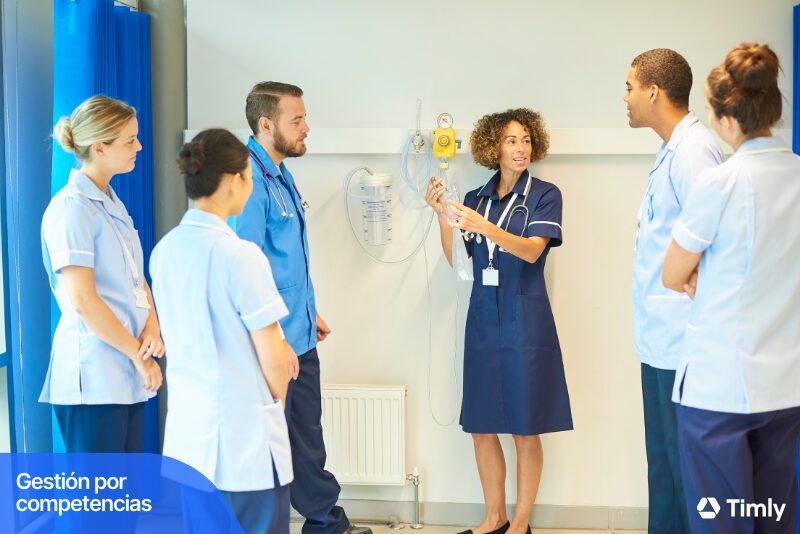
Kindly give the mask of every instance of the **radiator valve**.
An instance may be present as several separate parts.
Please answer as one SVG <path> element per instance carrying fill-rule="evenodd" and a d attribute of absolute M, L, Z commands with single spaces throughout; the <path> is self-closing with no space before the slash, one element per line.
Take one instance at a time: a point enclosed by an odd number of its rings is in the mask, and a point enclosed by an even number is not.
<path fill-rule="evenodd" d="M 414 515 L 412 524 L 409 526 L 413 529 L 421 529 L 424 527 L 420 522 L 420 509 L 419 492 L 420 478 L 418 469 L 415 465 L 411 474 L 406 475 L 406 480 L 411 482 L 414 488 Z"/>

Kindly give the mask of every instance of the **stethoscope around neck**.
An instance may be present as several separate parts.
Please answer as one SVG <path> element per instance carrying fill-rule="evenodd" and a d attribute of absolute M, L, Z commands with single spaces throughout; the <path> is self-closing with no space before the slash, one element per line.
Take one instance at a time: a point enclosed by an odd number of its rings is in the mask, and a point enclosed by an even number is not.
<path fill-rule="evenodd" d="M 522 236 L 527 226 L 529 218 L 529 210 L 527 206 L 528 198 L 532 184 L 532 178 L 529 173 L 527 180 L 526 186 L 524 190 L 522 203 L 512 207 L 504 223 L 501 227 L 504 231 L 508 232 L 509 224 L 515 213 L 524 213 L 524 222 L 519 235 Z M 477 243 L 481 243 L 482 239 L 482 235 L 471 232 L 464 232 L 464 239 L 470 242 L 474 237 Z M 475 211 L 480 213 L 481 208 L 487 197 L 480 196 L 486 186 L 484 186 L 478 194 L 480 198 L 476 207 Z M 491 206 L 491 197 L 484 216 L 488 218 L 488 213 Z M 508 202 L 513 203 L 516 199 L 517 195 L 515 192 Z"/>
<path fill-rule="evenodd" d="M 262 174 L 268 189 L 281 211 L 281 216 L 285 218 L 294 218 L 296 214 L 289 212 L 287 203 L 283 194 L 282 189 L 278 184 L 278 179 L 269 172 L 257 154 L 252 149 L 248 148 L 250 155 L 255 162 Z M 293 186 L 301 202 L 301 206 L 304 212 L 308 210 L 310 206 L 308 202 L 304 200 L 296 185 L 293 182 Z"/>

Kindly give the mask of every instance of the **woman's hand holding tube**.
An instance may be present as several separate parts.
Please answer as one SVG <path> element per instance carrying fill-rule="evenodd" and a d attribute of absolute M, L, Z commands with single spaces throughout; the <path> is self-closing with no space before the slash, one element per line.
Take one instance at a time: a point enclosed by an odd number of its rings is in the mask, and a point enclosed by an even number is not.
<path fill-rule="evenodd" d="M 445 207 L 443 199 L 444 198 L 445 188 L 441 182 L 432 177 L 427 189 L 425 196 L 426 201 L 440 217 L 445 217 Z"/>
<path fill-rule="evenodd" d="M 452 266 L 453 231 L 447 223 L 446 212 L 444 201 L 445 186 L 434 177 L 432 177 L 428 186 L 425 197 L 426 202 L 433 208 L 436 213 L 440 229 L 440 239 L 443 252 L 449 264 Z"/>
<path fill-rule="evenodd" d="M 448 202 L 451 207 L 455 219 L 455 223 L 448 223 L 454 228 L 458 228 L 473 233 L 482 235 L 491 240 L 507 252 L 521 259 L 530 263 L 536 262 L 548 244 L 550 238 L 535 236 L 528 238 L 512 234 L 487 220 L 478 212 L 469 208 L 458 202 L 452 200 Z"/>
<path fill-rule="evenodd" d="M 449 224 L 454 228 L 458 228 L 473 233 L 484 235 L 488 234 L 490 226 L 495 226 L 490 223 L 481 215 L 476 211 L 467 207 L 459 202 L 452 200 L 447 202 L 451 207 L 455 222 Z"/>

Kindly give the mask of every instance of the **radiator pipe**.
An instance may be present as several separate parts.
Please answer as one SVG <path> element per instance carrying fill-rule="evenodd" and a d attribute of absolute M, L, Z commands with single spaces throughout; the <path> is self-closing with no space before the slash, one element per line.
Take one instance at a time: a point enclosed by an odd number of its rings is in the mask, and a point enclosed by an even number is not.
<path fill-rule="evenodd" d="M 420 522 L 420 509 L 419 492 L 420 478 L 417 466 L 415 466 L 411 474 L 407 475 L 406 480 L 410 481 L 414 488 L 414 508 L 413 521 L 410 526 L 413 529 L 421 529 L 424 527 Z"/>

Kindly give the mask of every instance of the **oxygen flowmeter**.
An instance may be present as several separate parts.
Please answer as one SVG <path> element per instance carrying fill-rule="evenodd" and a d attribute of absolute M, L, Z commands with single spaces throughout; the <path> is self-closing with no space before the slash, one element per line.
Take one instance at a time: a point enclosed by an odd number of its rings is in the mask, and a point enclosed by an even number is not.
<path fill-rule="evenodd" d="M 456 144 L 455 131 L 453 128 L 453 117 L 448 113 L 441 113 L 437 119 L 437 127 L 434 132 L 432 149 L 434 158 L 453 158 L 456 154 Z"/>

